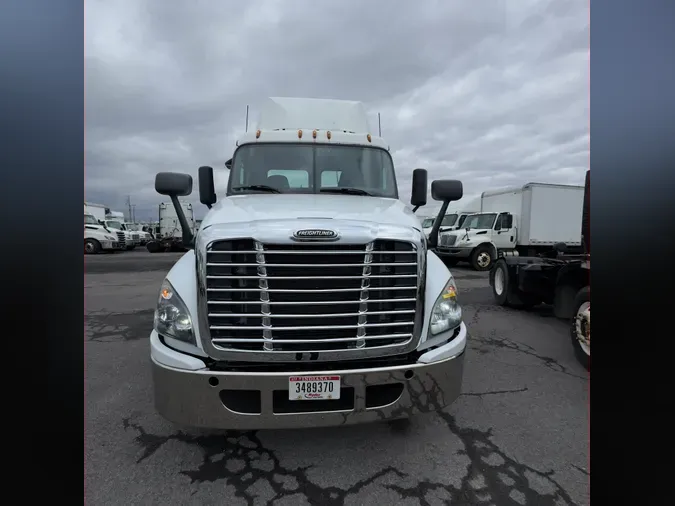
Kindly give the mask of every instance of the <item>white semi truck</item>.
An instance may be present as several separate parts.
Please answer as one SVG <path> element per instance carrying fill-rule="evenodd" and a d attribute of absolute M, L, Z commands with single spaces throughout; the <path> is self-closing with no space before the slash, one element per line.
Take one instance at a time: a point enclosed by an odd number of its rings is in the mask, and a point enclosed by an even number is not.
<path fill-rule="evenodd" d="M 150 340 L 156 410 L 166 418 L 183 425 L 232 429 L 287 428 L 340 425 L 408 417 L 416 413 L 440 410 L 460 395 L 467 335 L 452 273 L 432 251 L 413 212 L 427 203 L 427 173 L 423 168 L 413 171 L 412 212 L 400 201 L 392 159 L 385 141 L 371 132 L 362 103 L 317 99 L 269 99 L 256 128 L 239 138 L 232 160 L 228 185 L 216 197 L 212 167 L 199 168 L 199 199 L 210 209 L 195 236 L 177 200 L 192 192 L 192 177 L 188 174 L 158 173 L 154 185 L 159 194 L 170 196 L 182 225 L 183 243 L 191 249 L 172 267 L 161 285 Z M 442 179 L 431 184 L 431 197 L 444 203 L 434 228 L 438 229 L 449 202 L 462 198 L 462 182 Z"/>
<path fill-rule="evenodd" d="M 125 235 L 126 249 L 129 250 L 133 250 L 136 246 L 140 244 L 140 234 L 127 229 L 125 222 L 124 214 L 118 211 L 106 210 L 106 217 L 104 222 L 107 227 L 116 231 L 120 231 Z"/>
<path fill-rule="evenodd" d="M 556 243 L 565 243 L 569 251 L 576 250 L 581 251 L 581 236 L 579 226 L 581 215 L 584 187 L 578 186 L 538 183 L 529 183 L 520 187 L 482 192 L 480 212 L 467 217 L 459 230 L 442 233 L 439 239 L 438 253 L 450 266 L 462 260 L 469 262 L 474 269 L 484 271 L 490 269 L 498 257 L 508 255 L 533 255 L 543 251 L 550 251 Z"/>
<path fill-rule="evenodd" d="M 106 251 L 116 251 L 124 248 L 123 244 L 119 239 L 115 232 L 109 230 L 104 227 L 95 216 L 88 212 L 88 207 L 86 203 L 84 205 L 84 254 L 97 254 Z"/>
<path fill-rule="evenodd" d="M 188 249 L 183 243 L 183 231 L 179 216 L 172 202 L 159 203 L 159 220 L 154 239 L 148 242 L 146 247 L 150 253 L 176 251 L 184 251 Z M 192 235 L 196 234 L 197 229 L 192 204 L 185 201 L 179 201 L 179 205 L 188 223 L 189 231 Z"/>

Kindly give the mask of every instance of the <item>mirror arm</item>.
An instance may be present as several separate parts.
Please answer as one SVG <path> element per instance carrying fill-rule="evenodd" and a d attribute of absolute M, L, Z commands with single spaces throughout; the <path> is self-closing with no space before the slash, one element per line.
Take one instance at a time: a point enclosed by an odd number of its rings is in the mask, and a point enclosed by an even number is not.
<path fill-rule="evenodd" d="M 436 217 L 433 225 L 429 235 L 429 248 L 432 249 L 436 248 L 438 244 L 438 237 L 439 231 L 443 217 L 444 217 L 450 202 L 449 200 L 445 200 L 442 204 L 438 214 Z"/>
<path fill-rule="evenodd" d="M 194 244 L 193 243 L 194 237 L 190 229 L 189 224 L 182 208 L 178 199 L 177 195 L 173 194 L 169 196 L 174 207 L 180 224 L 182 229 L 182 233 L 183 245 L 188 248 L 192 248 Z"/>

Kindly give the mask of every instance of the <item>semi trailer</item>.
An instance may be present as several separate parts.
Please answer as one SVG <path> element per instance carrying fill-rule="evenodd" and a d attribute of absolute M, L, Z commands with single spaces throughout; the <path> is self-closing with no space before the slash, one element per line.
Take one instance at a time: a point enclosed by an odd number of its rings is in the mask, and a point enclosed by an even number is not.
<path fill-rule="evenodd" d="M 150 343 L 156 409 L 162 416 L 181 425 L 229 429 L 288 428 L 341 425 L 410 417 L 414 414 L 442 409 L 460 396 L 467 335 L 453 275 L 436 255 L 427 240 L 414 211 L 427 203 L 427 174 L 425 169 L 414 169 L 410 210 L 399 198 L 393 162 L 385 140 L 371 133 L 364 106 L 360 102 L 316 99 L 269 98 L 256 127 L 243 135 L 226 166 L 230 169 L 229 182 L 217 197 L 211 166 L 199 167 L 199 199 L 209 209 L 196 236 L 178 199 L 192 194 L 192 178 L 189 174 L 158 173 L 154 188 L 174 202 L 187 252 L 168 273 L 160 286 Z M 461 181 L 438 180 L 431 183 L 431 197 L 443 203 L 434 225 L 436 234 L 449 203 L 462 197 Z"/>

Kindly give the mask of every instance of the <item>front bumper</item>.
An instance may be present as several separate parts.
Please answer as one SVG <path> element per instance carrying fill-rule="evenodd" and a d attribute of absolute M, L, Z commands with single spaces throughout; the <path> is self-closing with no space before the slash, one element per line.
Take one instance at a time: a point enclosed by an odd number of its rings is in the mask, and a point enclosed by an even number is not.
<path fill-rule="evenodd" d="M 446 246 L 437 246 L 437 255 L 444 256 L 456 258 L 468 258 L 470 255 L 473 248 L 448 247 Z"/>
<path fill-rule="evenodd" d="M 155 406 L 158 412 L 168 420 L 185 426 L 241 430 L 295 428 L 348 425 L 408 417 L 415 414 L 440 410 L 454 401 L 460 395 L 467 334 L 463 323 L 459 335 L 447 344 L 421 355 L 417 362 L 404 365 L 363 369 L 330 369 L 330 364 L 319 365 L 315 371 L 291 372 L 226 372 L 209 370 L 205 367 L 198 370 L 188 370 L 178 367 L 181 354 L 166 346 L 154 331 L 151 337 Z M 331 401 L 288 401 L 288 380 L 291 375 L 328 375 L 341 376 L 341 399 Z M 193 364 L 202 362 L 194 357 L 189 357 Z"/>

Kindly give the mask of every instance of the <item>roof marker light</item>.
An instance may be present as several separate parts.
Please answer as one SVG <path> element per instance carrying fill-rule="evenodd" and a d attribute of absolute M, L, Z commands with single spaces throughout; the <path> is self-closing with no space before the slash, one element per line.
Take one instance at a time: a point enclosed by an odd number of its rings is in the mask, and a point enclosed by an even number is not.
<path fill-rule="evenodd" d="M 371 142 L 372 140 L 372 138 L 370 134 L 367 134 L 367 138 L 368 142 Z"/>
<path fill-rule="evenodd" d="M 332 135 L 330 131 L 327 131 L 327 139 L 330 140 Z"/>
<path fill-rule="evenodd" d="M 301 139 L 303 134 L 302 130 L 298 130 L 298 138 Z"/>
<path fill-rule="evenodd" d="M 313 139 L 316 139 L 317 137 L 317 130 L 315 130 L 317 129 L 313 130 L 312 135 Z"/>
<path fill-rule="evenodd" d="M 257 130 L 256 133 L 256 139 L 258 139 L 259 138 L 261 134 L 261 130 Z"/>

